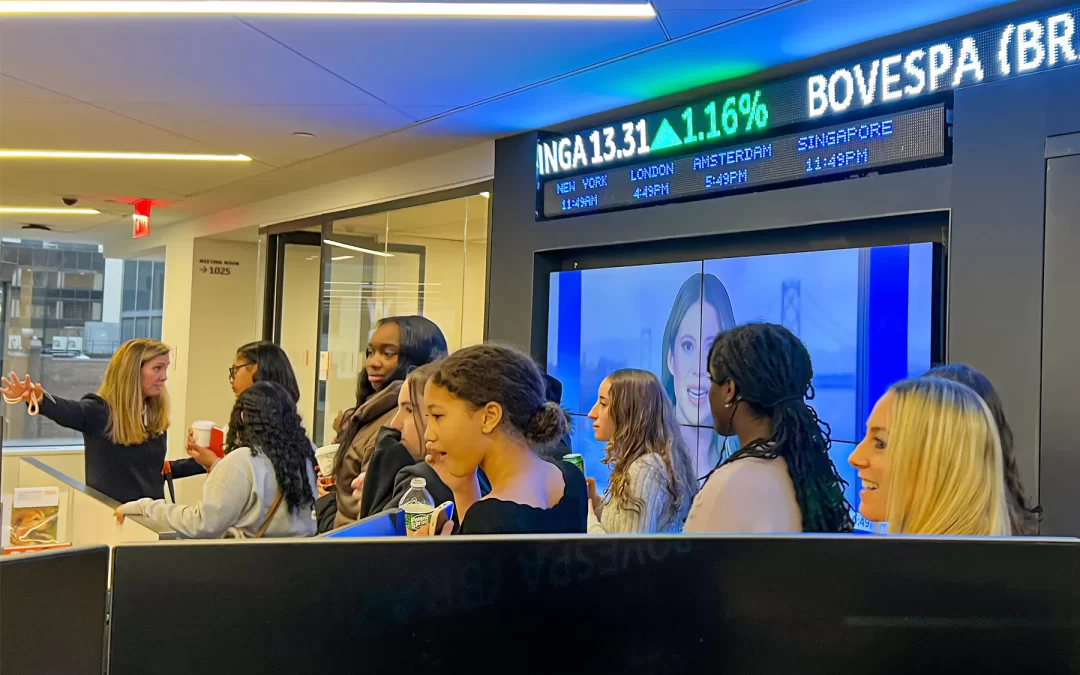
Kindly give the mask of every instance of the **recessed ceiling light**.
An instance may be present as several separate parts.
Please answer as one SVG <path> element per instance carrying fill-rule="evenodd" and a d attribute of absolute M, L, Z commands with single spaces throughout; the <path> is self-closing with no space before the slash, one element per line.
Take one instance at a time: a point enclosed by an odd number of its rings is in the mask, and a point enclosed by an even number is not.
<path fill-rule="evenodd" d="M 125 160 L 148 161 L 194 161 L 217 162 L 248 162 L 253 161 L 249 156 L 239 154 L 233 155 L 166 153 L 112 152 L 84 151 L 33 150 L 17 149 L 0 149 L 0 159 L 65 159 L 88 160 Z"/>
<path fill-rule="evenodd" d="M 292 133 L 296 137 L 307 139 L 314 138 L 315 134 L 308 132 L 298 131 Z"/>
<path fill-rule="evenodd" d="M 607 4 L 603 3 L 559 3 L 497 2 L 488 3 L 466 2 L 362 2 L 306 0 L 5 0 L 0 2 L 0 14 L 13 15 L 76 14 L 176 14 L 378 16 L 496 17 L 539 18 L 623 18 L 654 19 L 655 11 L 650 3 Z"/>
<path fill-rule="evenodd" d="M 328 245 L 364 253 L 381 257 L 394 257 L 394 255 L 386 252 L 363 248 L 350 245 L 327 239 L 323 239 L 324 243 Z"/>
<path fill-rule="evenodd" d="M 21 214 L 44 215 L 94 215 L 101 214 L 99 210 L 87 208 L 57 208 L 35 207 L 0 207 L 0 214 Z"/>

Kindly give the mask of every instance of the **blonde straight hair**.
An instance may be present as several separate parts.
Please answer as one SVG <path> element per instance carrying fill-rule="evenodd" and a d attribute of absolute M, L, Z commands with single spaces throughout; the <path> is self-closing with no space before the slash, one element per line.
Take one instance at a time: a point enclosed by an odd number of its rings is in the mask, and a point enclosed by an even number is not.
<path fill-rule="evenodd" d="M 160 395 L 149 399 L 144 396 L 142 386 L 142 367 L 153 359 L 171 354 L 169 347 L 158 341 L 147 339 L 134 339 L 123 344 L 112 356 L 98 394 L 109 406 L 109 420 L 106 432 L 114 443 L 127 446 L 139 445 L 164 433 L 169 428 L 169 401 L 167 390 L 163 389 Z"/>
<path fill-rule="evenodd" d="M 924 377 L 899 383 L 891 387 L 896 397 L 893 419 L 890 424 L 887 453 L 889 457 L 887 515 L 890 533 L 934 535 L 1010 535 L 1011 529 L 1008 515 L 1001 442 L 991 411 L 981 397 L 965 385 L 945 379 Z"/>

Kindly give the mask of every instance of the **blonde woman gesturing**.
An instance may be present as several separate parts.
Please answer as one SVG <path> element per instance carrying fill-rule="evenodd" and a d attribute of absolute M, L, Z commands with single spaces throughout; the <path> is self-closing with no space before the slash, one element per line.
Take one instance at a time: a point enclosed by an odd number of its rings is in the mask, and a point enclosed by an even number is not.
<path fill-rule="evenodd" d="M 590 510 L 588 532 L 593 533 L 681 533 L 697 488 L 693 462 L 675 421 L 675 413 L 659 379 L 652 372 L 623 368 L 612 373 L 600 385 L 597 402 L 589 414 L 597 441 L 608 443 L 604 463 L 611 467 L 610 485 L 603 499 L 596 494 L 594 482 L 590 479 Z"/>
<path fill-rule="evenodd" d="M 166 386 L 170 349 L 160 342 L 147 339 L 136 339 L 124 343 L 112 356 L 99 391 L 74 401 L 53 397 L 26 376 L 22 381 L 13 373 L 2 381 L 0 391 L 8 403 L 26 402 L 32 415 L 39 413 L 62 426 L 83 433 L 86 484 L 122 503 L 146 497 L 164 499 L 164 481 L 162 475 L 166 453 L 166 431 L 169 426 L 169 403 Z M 173 462 L 173 477 L 192 475 L 203 471 L 192 459 Z"/>
<path fill-rule="evenodd" d="M 889 523 L 889 533 L 931 535 L 1010 535 L 1011 529 L 1008 512 L 1001 441 L 990 408 L 976 392 L 963 384 L 934 377 L 925 377 L 896 384 L 878 401 L 867 423 L 867 435 L 848 459 L 862 480 L 860 513 L 871 521 Z"/>

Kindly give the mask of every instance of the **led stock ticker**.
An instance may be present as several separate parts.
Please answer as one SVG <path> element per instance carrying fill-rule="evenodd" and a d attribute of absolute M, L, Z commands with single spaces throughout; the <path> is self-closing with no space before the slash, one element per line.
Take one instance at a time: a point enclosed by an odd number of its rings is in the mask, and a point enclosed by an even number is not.
<path fill-rule="evenodd" d="M 769 108 L 759 89 L 682 107 L 673 108 L 616 124 L 587 130 L 567 136 L 542 141 L 537 147 L 537 165 L 540 176 L 555 175 L 606 166 L 657 153 L 669 153 L 699 144 L 717 144 L 738 136 L 763 131 L 769 127 Z"/>
<path fill-rule="evenodd" d="M 836 174 L 857 173 L 894 165 L 944 158 L 946 133 L 944 105 L 939 105 L 768 139 L 749 139 L 740 144 L 711 148 L 645 163 L 613 168 L 603 172 L 547 181 L 542 185 L 544 217 L 554 217 L 583 212 L 607 210 L 688 197 L 704 196 Z"/>

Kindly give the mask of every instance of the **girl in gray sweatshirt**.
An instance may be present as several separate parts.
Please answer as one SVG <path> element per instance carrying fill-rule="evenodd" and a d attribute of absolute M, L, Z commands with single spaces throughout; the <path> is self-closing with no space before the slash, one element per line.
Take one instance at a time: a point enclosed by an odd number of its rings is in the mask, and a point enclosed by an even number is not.
<path fill-rule="evenodd" d="M 119 522 L 127 515 L 143 515 L 157 526 L 170 528 L 183 538 L 311 537 L 315 532 L 314 506 L 315 496 L 314 453 L 302 425 L 293 399 L 281 386 L 271 382 L 258 382 L 239 396 L 232 413 L 226 445 L 230 449 L 224 457 L 213 464 L 204 486 L 202 499 L 194 505 L 172 504 L 159 500 L 145 498 L 121 505 L 116 513 Z"/>

